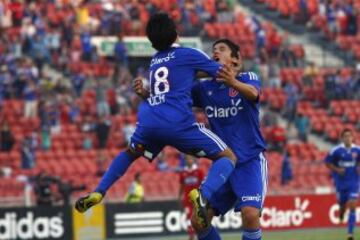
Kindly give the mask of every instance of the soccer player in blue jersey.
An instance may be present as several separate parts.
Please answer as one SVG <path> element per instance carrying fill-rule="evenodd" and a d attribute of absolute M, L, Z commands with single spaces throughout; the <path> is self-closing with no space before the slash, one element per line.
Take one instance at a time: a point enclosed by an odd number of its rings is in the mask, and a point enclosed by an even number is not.
<path fill-rule="evenodd" d="M 235 65 L 231 68 L 227 66 L 222 69 L 219 76 L 222 80 L 216 79 L 196 83 L 192 91 L 194 106 L 202 108 L 207 116 L 211 129 L 232 148 L 238 160 L 235 169 L 226 183 L 208 201 L 207 222 L 211 223 L 212 216 L 223 215 L 233 208 L 237 211 L 241 211 L 243 223 L 243 240 L 256 240 L 261 239 L 262 235 L 260 227 L 260 214 L 266 193 L 267 183 L 267 162 L 263 153 L 266 149 L 266 145 L 260 131 L 259 112 L 260 81 L 257 75 L 252 72 L 238 72 L 242 65 L 240 52 L 238 46 L 229 40 L 225 39 L 221 39 L 213 44 L 213 59 L 221 63 L 231 62 Z M 216 240 L 221 239 L 216 229 L 210 223 L 206 227 L 197 225 L 196 216 L 194 216 L 193 225 L 197 231 L 199 240 Z M 194 193 L 196 195 L 197 190 L 193 190 L 190 194 L 190 199 Z"/>
<path fill-rule="evenodd" d="M 354 229 L 356 224 L 356 214 L 355 212 L 359 196 L 359 174 L 358 169 L 360 161 L 360 147 L 354 144 L 353 143 L 353 137 L 351 129 L 344 129 L 341 134 L 341 144 L 333 148 L 325 158 L 326 166 L 331 170 L 337 194 L 337 198 L 340 208 L 339 218 L 341 223 L 343 221 L 345 210 L 349 209 L 350 211 L 347 224 L 348 228 L 348 240 L 353 240 Z"/>
<path fill-rule="evenodd" d="M 206 157 L 215 160 L 202 186 L 202 196 L 206 199 L 210 199 L 214 193 L 224 184 L 234 169 L 236 158 L 231 149 L 216 135 L 196 122 L 192 110 L 191 91 L 197 71 L 203 71 L 215 77 L 223 66 L 212 60 L 199 50 L 181 47 L 175 43 L 178 37 L 174 22 L 165 14 L 160 13 L 152 16 L 149 21 L 146 28 L 147 37 L 158 52 L 153 56 L 150 66 L 150 83 L 149 96 L 140 106 L 138 112 L 138 122 L 136 130 L 131 139 L 130 146 L 114 159 L 95 191 L 77 201 L 75 207 L 79 212 L 83 212 L 92 206 L 100 202 L 111 185 L 123 175 L 134 160 L 142 156 L 150 160 L 154 159 L 166 145 L 170 145 L 185 153 L 189 153 L 199 157 Z M 199 224 L 203 224 L 206 220 L 204 205 L 198 204 L 195 210 Z M 193 200 L 200 203 L 200 198 Z"/>
<path fill-rule="evenodd" d="M 199 240 L 217 240 L 221 239 L 216 229 L 210 224 L 213 216 L 223 215 L 234 207 L 236 211 L 241 211 L 243 223 L 243 240 L 260 240 L 262 235 L 260 228 L 260 212 L 265 198 L 267 183 L 267 162 L 263 154 L 266 146 L 260 131 L 259 116 L 259 104 L 260 82 L 256 74 L 251 72 L 240 72 L 242 64 L 238 45 L 226 39 L 221 39 L 213 44 L 213 59 L 223 64 L 231 62 L 234 67 L 222 70 L 220 76 L 224 79 L 199 82 L 194 85 L 192 92 L 194 106 L 202 108 L 206 114 L 212 129 L 216 133 L 232 148 L 238 159 L 235 169 L 228 180 L 207 202 L 206 225 L 199 225 L 196 214 L 192 219 L 193 227 L 197 230 Z M 202 195 L 199 190 L 193 190 L 190 195 L 191 200 Z M 138 80 L 134 88 L 139 93 L 143 92 L 141 81 Z"/>

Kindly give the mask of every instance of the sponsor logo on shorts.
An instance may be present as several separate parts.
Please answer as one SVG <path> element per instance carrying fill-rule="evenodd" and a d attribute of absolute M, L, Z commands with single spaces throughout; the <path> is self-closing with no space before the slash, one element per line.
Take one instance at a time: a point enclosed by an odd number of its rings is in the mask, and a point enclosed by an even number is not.
<path fill-rule="evenodd" d="M 260 202 L 262 199 L 261 195 L 257 194 L 256 196 L 244 196 L 240 199 L 244 202 L 249 201 L 255 201 Z"/>

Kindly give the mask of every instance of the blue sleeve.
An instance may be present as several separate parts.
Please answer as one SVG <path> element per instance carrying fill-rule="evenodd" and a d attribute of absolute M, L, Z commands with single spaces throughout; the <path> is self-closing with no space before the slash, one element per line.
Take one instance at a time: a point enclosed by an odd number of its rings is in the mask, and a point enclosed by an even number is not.
<path fill-rule="evenodd" d="M 254 86 L 259 92 L 260 93 L 261 88 L 261 84 L 260 79 L 256 73 L 252 72 L 245 72 L 240 74 L 238 78 L 241 82 Z"/>
<path fill-rule="evenodd" d="M 201 107 L 201 83 L 197 81 L 196 81 L 192 88 L 191 95 L 192 93 L 193 106 L 196 107 Z"/>
<path fill-rule="evenodd" d="M 336 163 L 336 151 L 333 150 L 329 152 L 329 153 L 325 158 L 325 163 L 337 164 Z"/>
<path fill-rule="evenodd" d="M 189 47 L 185 53 L 186 58 L 184 60 L 185 64 L 189 65 L 192 68 L 197 71 L 202 71 L 207 73 L 212 77 L 216 77 L 218 71 L 221 67 L 222 65 L 213 60 L 211 60 L 209 56 L 200 50 L 190 48 Z"/>

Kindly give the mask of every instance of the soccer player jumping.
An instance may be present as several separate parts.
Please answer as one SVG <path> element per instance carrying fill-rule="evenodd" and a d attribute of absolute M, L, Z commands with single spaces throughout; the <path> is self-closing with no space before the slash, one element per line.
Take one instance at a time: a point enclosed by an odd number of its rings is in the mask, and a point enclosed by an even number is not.
<path fill-rule="evenodd" d="M 75 207 L 80 212 L 84 212 L 92 206 L 99 203 L 113 183 L 123 175 L 134 160 L 142 156 L 152 161 L 166 145 L 172 146 L 185 153 L 189 153 L 199 157 L 205 157 L 215 160 L 202 186 L 201 196 L 208 199 L 225 183 L 232 172 L 236 163 L 236 157 L 230 148 L 216 135 L 196 122 L 192 109 L 191 91 L 197 71 L 203 71 L 214 77 L 220 72 L 222 65 L 212 60 L 205 54 L 195 49 L 181 47 L 175 43 L 178 38 L 175 24 L 167 14 L 160 13 L 152 16 L 149 21 L 146 28 L 146 34 L 152 45 L 158 51 L 152 58 L 150 66 L 150 82 L 149 97 L 140 106 L 138 112 L 138 122 L 136 130 L 131 139 L 130 146 L 113 160 L 109 168 L 104 175 L 95 191 L 77 201 Z M 206 220 L 205 207 L 199 204 L 195 212 L 200 225 L 204 225 Z M 193 201 L 202 202 L 200 195 Z"/>
<path fill-rule="evenodd" d="M 266 193 L 268 175 L 267 162 L 263 154 L 266 146 L 260 131 L 259 114 L 259 105 L 260 83 L 258 76 L 252 72 L 239 72 L 242 68 L 242 61 L 239 47 L 228 39 L 220 39 L 213 44 L 213 59 L 223 64 L 231 62 L 233 66 L 224 68 L 219 75 L 222 79 L 200 82 L 195 84 L 192 91 L 194 106 L 202 108 L 206 114 L 212 129 L 216 133 L 234 150 L 238 160 L 235 169 L 228 180 L 206 203 L 206 225 L 200 225 L 196 214 L 192 217 L 192 224 L 196 231 L 199 240 L 221 240 L 220 236 L 217 230 L 210 224 L 213 216 L 224 215 L 234 207 L 236 211 L 241 211 L 243 226 L 243 240 L 260 240 L 262 236 L 260 228 L 260 212 L 263 205 Z M 197 197 L 202 194 L 196 189 L 189 194 L 197 210 Z M 143 93 L 141 81 L 135 79 L 135 90 Z"/>
<path fill-rule="evenodd" d="M 359 196 L 359 175 L 358 168 L 360 161 L 360 147 L 353 144 L 353 135 L 351 129 L 344 129 L 341 134 L 341 144 L 333 148 L 325 158 L 326 166 L 331 170 L 337 194 L 337 199 L 340 207 L 339 218 L 342 223 L 346 209 L 350 210 L 347 224 L 348 228 L 348 240 L 353 240 L 354 229 L 356 224 L 356 214 L 355 212 Z"/>

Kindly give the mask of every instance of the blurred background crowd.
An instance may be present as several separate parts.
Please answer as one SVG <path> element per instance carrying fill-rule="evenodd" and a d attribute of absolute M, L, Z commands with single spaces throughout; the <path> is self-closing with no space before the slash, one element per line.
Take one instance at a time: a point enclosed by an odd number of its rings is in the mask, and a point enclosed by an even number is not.
<path fill-rule="evenodd" d="M 360 35 L 358 31 L 360 20 L 360 1 L 291 0 L 287 1 L 265 0 L 252 1 L 257 6 L 262 6 L 277 18 L 310 32 L 315 31 L 338 51 L 351 54 L 352 65 L 326 66 L 310 57 L 303 44 L 294 41 L 294 33 L 278 29 L 275 25 L 251 12 L 244 11 L 236 0 L 123 0 L 119 1 L 43 0 L 0 0 L 0 164 L 2 180 L 0 184 L 0 196 L 23 199 L 24 184 L 33 185 L 35 196 L 41 195 L 54 184 L 58 187 L 54 191 L 63 196 L 64 202 L 69 202 L 68 192 L 92 189 L 110 161 L 128 142 L 135 128 L 137 107 L 141 100 L 134 93 L 131 88 L 132 78 L 140 76 L 147 79 L 148 59 L 130 56 L 124 38 L 130 36 L 145 36 L 144 28 L 150 15 L 158 11 L 166 11 L 175 19 L 181 36 L 194 36 L 199 37 L 207 51 L 215 39 L 228 38 L 239 44 L 246 68 L 259 74 L 263 86 L 261 98 L 262 110 L 262 129 L 269 146 L 268 155 L 271 167 L 270 180 L 270 195 L 293 191 L 314 192 L 318 186 L 329 187 L 331 183 L 328 172 L 322 162 L 326 150 L 338 140 L 339 132 L 345 127 L 353 129 L 356 140 L 360 141 L 360 64 L 356 64 L 360 56 Z M 143 159 L 134 165 L 124 179 L 109 192 L 110 198 L 118 199 L 123 197 L 136 173 L 141 170 L 144 182 L 145 200 L 175 198 L 179 188 L 179 182 L 170 180 L 178 177 L 176 173 L 184 164 L 183 156 L 171 148 L 166 148 L 155 164 L 151 165 Z M 116 37 L 110 56 L 104 56 L 94 42 L 93 37 Z M 210 163 L 201 158 L 197 164 L 206 171 Z M 199 121 L 206 121 L 205 115 L 198 113 Z M 156 182 L 159 178 L 170 181 Z"/>

